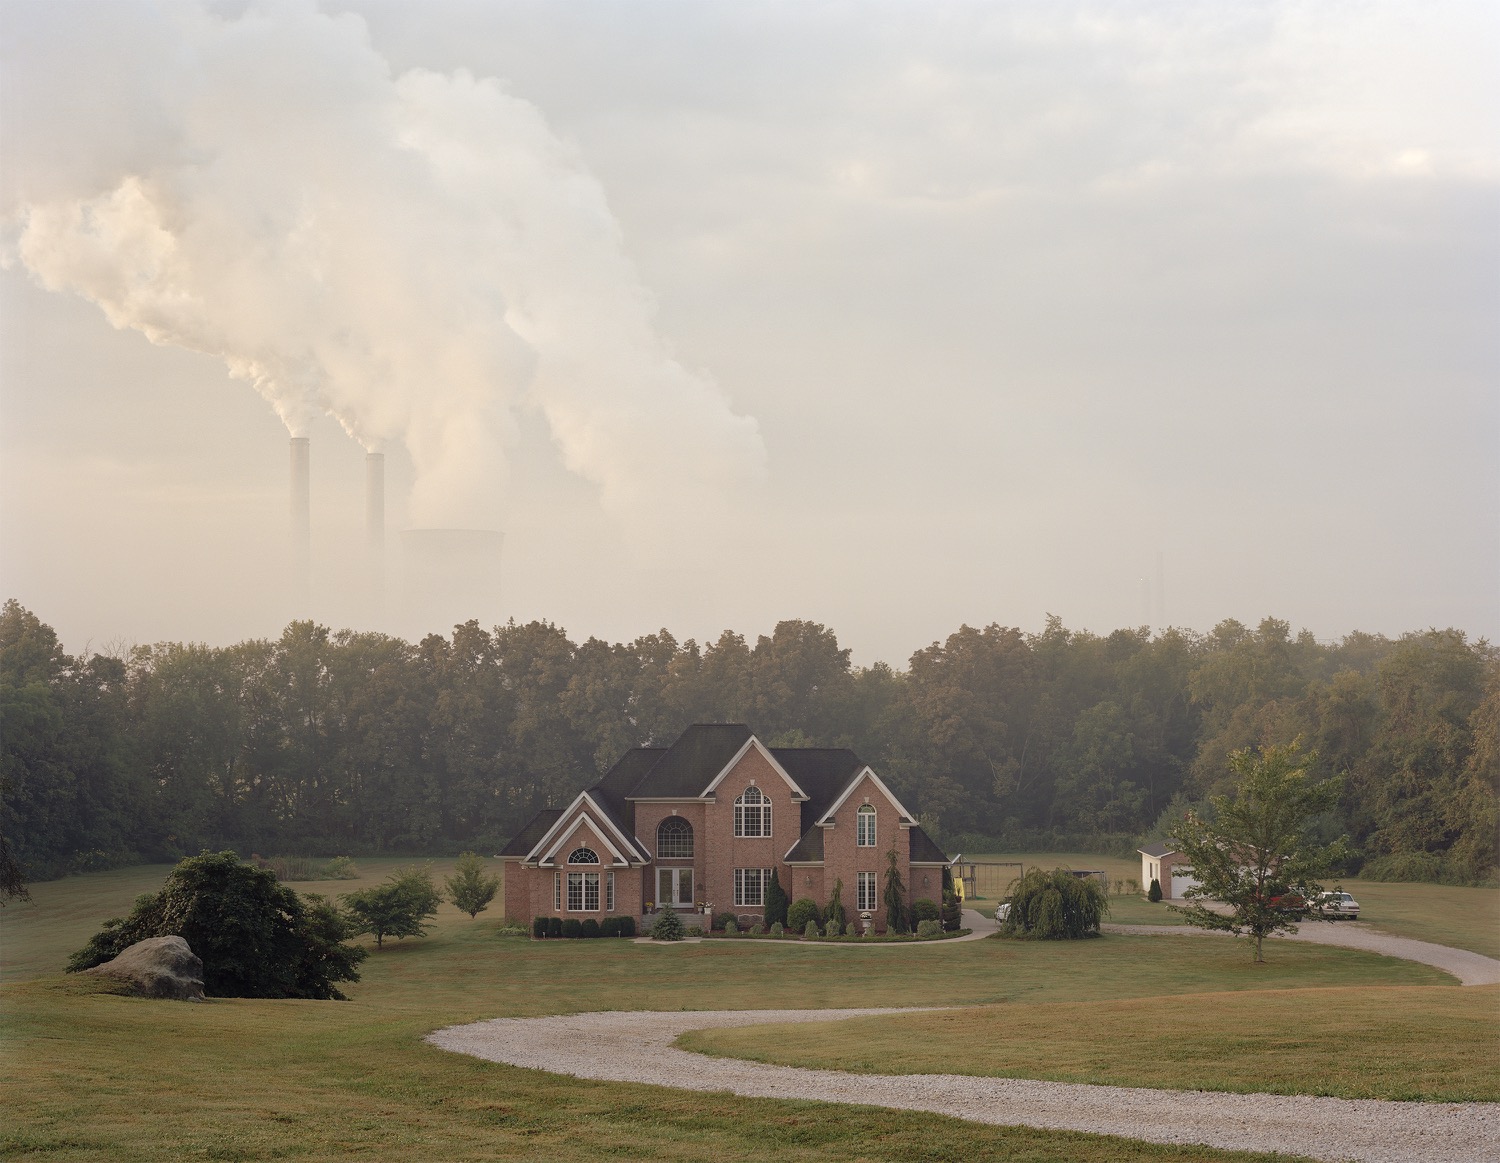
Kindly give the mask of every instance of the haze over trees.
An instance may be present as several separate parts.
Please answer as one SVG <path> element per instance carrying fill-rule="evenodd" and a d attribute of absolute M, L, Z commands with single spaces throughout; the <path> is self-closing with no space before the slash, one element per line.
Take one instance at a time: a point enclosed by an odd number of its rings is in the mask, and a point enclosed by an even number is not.
<path fill-rule="evenodd" d="M 1310 777 L 1345 776 L 1341 797 L 1319 827 L 1353 838 L 1353 862 L 1388 876 L 1474 881 L 1494 873 L 1500 777 L 1500 656 L 1458 630 L 1427 630 L 1392 639 L 1358 632 L 1329 644 L 1269 617 L 1254 628 L 1226 620 L 1210 632 L 1122 630 L 1103 636 L 1067 629 L 1054 617 L 1035 635 L 1002 626 L 966 627 L 914 654 L 903 672 L 883 663 L 857 669 L 828 627 L 790 620 L 753 642 L 727 630 L 714 643 L 678 642 L 666 629 L 628 643 L 574 642 L 553 624 L 466 625 L 416 642 L 294 621 L 279 638 L 218 647 L 170 642 L 78 658 L 65 655 L 51 628 L 12 600 L 0 612 L 0 830 L 30 878 L 231 847 L 247 852 L 431 853 L 494 852 L 540 807 L 565 803 L 632 745 L 671 740 L 692 721 L 746 721 L 773 744 L 850 746 L 869 762 L 951 850 L 991 837 L 1013 845 L 1130 848 L 1142 836 L 1164 837 L 1190 806 L 1232 787 L 1231 753 L 1301 739 L 1319 755 Z"/>

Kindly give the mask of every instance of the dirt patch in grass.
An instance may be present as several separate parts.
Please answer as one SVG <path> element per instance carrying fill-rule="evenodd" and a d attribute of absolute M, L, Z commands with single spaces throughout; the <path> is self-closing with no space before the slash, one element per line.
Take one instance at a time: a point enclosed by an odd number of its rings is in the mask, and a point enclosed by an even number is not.
<path fill-rule="evenodd" d="M 1043 1003 L 849 1020 L 815 1026 L 774 1025 L 689 1032 L 677 1041 L 683 1049 L 777 1064 L 881 1074 L 941 1073 L 1186 1089 L 1428 1101 L 1500 1101 L 1500 1063 L 1493 1052 L 1500 1041 L 1500 986 L 1468 989 L 1384 988 L 1261 991 L 1080 1003 Z"/>

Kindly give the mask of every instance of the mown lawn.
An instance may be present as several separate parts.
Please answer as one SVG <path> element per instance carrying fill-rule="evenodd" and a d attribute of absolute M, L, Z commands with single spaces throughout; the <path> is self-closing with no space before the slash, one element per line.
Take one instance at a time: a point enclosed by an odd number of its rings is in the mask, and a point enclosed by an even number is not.
<path fill-rule="evenodd" d="M 1139 1086 L 1401 1100 L 1500 1101 L 1500 988 L 1365 988 L 1242 992 L 1088 1002 L 1048 1002 L 848 1020 L 812 1028 L 787 1024 L 688 1032 L 677 1041 L 684 1049 L 763 1062 L 881 1074 L 944 1073 Z M 1142 1054 L 1144 1046 L 1158 1046 L 1159 1053 Z"/>
<path fill-rule="evenodd" d="M 499 917 L 471 920 L 446 906 L 430 936 L 374 950 L 347 1003 L 216 1000 L 200 1005 L 143 1001 L 100 993 L 80 979 L 55 976 L 56 969 L 105 916 L 123 913 L 137 892 L 157 886 L 165 867 L 39 885 L 34 907 L 0 913 L 7 960 L 48 975 L 0 988 L 6 1118 L 0 1131 L 0 1154 L 63 1160 L 180 1159 L 602 1159 L 1059 1160 L 1252 1158 L 1061 1133 L 992 1128 L 920 1114 L 695 1094 L 631 1085 L 582 1082 L 473 1060 L 435 1050 L 419 1040 L 432 1029 L 488 1017 L 618 1009 L 942 1004 L 1012 1007 L 1025 1000 L 1075 1002 L 1273 988 L 1438 985 L 1452 980 L 1427 967 L 1320 946 L 1277 946 L 1269 964 L 1256 966 L 1245 948 L 1229 941 L 1161 942 L 1148 937 L 1114 937 L 1068 944 L 987 941 L 874 949 L 719 942 L 666 948 L 606 940 L 542 942 L 496 937 Z M 360 882 L 297 884 L 298 890 L 345 891 Z M 359 862 L 371 881 L 401 862 Z"/>

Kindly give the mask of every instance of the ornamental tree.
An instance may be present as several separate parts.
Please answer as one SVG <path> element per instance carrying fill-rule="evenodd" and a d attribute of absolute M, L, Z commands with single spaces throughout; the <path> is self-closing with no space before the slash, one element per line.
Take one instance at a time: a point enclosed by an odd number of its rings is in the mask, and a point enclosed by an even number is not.
<path fill-rule="evenodd" d="M 905 933 L 908 927 L 905 905 L 905 885 L 899 869 L 899 857 L 894 845 L 886 854 L 888 865 L 884 878 L 883 903 L 885 907 L 887 931 L 897 933 Z"/>
<path fill-rule="evenodd" d="M 495 897 L 500 885 L 500 876 L 486 876 L 483 858 L 472 852 L 465 852 L 457 859 L 455 875 L 444 880 L 451 901 L 458 909 L 474 918 L 479 911 L 484 911 Z"/>
<path fill-rule="evenodd" d="M 1101 919 L 1110 909 L 1103 887 L 1093 878 L 1076 876 L 1065 867 L 1047 871 L 1035 866 L 1020 878 L 1008 899 L 1011 907 L 999 931 L 1007 936 L 1037 939 L 1079 939 L 1099 936 Z"/>
<path fill-rule="evenodd" d="M 1190 863 L 1197 886 L 1186 891 L 1187 906 L 1171 906 L 1191 925 L 1252 938 L 1257 962 L 1263 962 L 1263 938 L 1279 930 L 1296 931 L 1296 922 L 1306 916 L 1307 905 L 1323 888 L 1317 879 L 1348 854 L 1344 837 L 1331 844 L 1318 844 L 1311 829 L 1316 818 L 1336 806 L 1343 782 L 1338 777 L 1313 784 L 1308 773 L 1317 756 L 1301 752 L 1299 741 L 1259 751 L 1241 750 L 1229 756 L 1229 766 L 1239 780 L 1232 794 L 1212 797 L 1212 823 L 1190 810 L 1179 827 L 1175 845 Z"/>
<path fill-rule="evenodd" d="M 399 939 L 408 936 L 420 936 L 428 930 L 427 918 L 435 915 L 441 899 L 427 868 L 411 867 L 394 873 L 383 883 L 372 888 L 345 895 L 342 899 L 345 908 L 357 927 L 356 932 L 375 934 L 377 946 L 383 945 L 383 937 L 389 935 Z"/>

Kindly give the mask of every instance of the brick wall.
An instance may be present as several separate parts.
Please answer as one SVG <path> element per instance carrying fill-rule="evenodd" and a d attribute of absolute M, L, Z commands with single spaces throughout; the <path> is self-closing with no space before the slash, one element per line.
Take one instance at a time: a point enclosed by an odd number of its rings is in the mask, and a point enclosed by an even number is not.
<path fill-rule="evenodd" d="M 715 790 L 715 802 L 705 804 L 702 873 L 702 899 L 712 904 L 714 913 L 726 911 L 763 915 L 763 907 L 734 905 L 733 874 L 734 868 L 776 868 L 782 885 L 787 888 L 791 871 L 780 859 L 800 837 L 800 804 L 793 799 L 791 789 L 758 749 L 751 747 Z M 752 783 L 772 802 L 772 835 L 768 837 L 734 837 L 734 802 Z M 793 899 L 804 894 L 799 877 L 796 891 L 788 887 L 788 895 Z"/>

